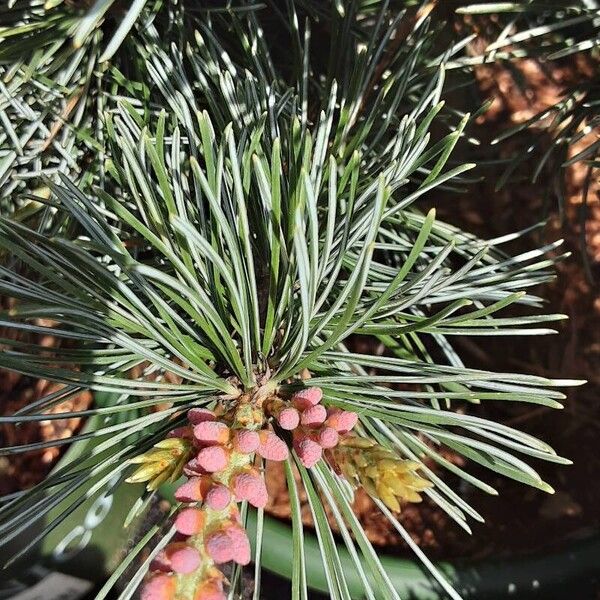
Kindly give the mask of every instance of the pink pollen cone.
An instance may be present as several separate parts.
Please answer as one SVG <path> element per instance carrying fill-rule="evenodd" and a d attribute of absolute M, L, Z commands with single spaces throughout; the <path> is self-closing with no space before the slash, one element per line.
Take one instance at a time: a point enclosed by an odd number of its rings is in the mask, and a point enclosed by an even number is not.
<path fill-rule="evenodd" d="M 301 421 L 302 425 L 313 427 L 319 425 L 323 423 L 327 417 L 327 412 L 324 406 L 318 404 L 304 410 L 301 415 Z"/>
<path fill-rule="evenodd" d="M 356 412 L 341 410 L 336 408 L 329 411 L 329 415 L 326 421 L 327 425 L 335 429 L 340 433 L 346 433 L 352 429 L 357 424 L 358 416 Z"/>
<path fill-rule="evenodd" d="M 263 482 L 263 484 L 256 494 L 251 497 L 248 501 L 256 508 L 263 508 L 267 505 L 269 498 L 267 489 Z"/>
<path fill-rule="evenodd" d="M 177 543 L 167 546 L 166 553 L 170 560 L 173 571 L 180 574 L 187 574 L 191 573 L 197 569 L 201 562 L 201 556 L 197 549 L 194 548 L 183 543 Z"/>
<path fill-rule="evenodd" d="M 204 486 L 202 477 L 193 477 L 184 483 L 176 490 L 174 495 L 176 500 L 180 502 L 196 502 L 202 500 L 204 495 Z"/>
<path fill-rule="evenodd" d="M 196 440 L 203 445 L 226 444 L 229 439 L 229 428 L 223 423 L 216 421 L 204 421 L 194 426 L 193 433 Z"/>
<path fill-rule="evenodd" d="M 244 429 L 240 429 L 235 432 L 233 444 L 235 449 L 242 453 L 247 454 L 255 452 L 258 448 L 260 444 L 260 439 L 258 433 L 255 431 Z"/>
<path fill-rule="evenodd" d="M 258 473 L 251 471 L 246 471 L 235 475 L 232 479 L 233 489 L 236 500 L 241 501 L 246 500 L 254 506 L 258 508 L 264 507 L 268 499 L 268 496 L 264 480 Z"/>
<path fill-rule="evenodd" d="M 326 426 L 319 432 L 317 441 L 321 447 L 327 449 L 332 448 L 336 446 L 339 440 L 339 436 L 338 432 L 334 429 L 330 427 Z"/>
<path fill-rule="evenodd" d="M 242 527 L 233 524 L 232 526 L 227 528 L 226 532 L 232 544 L 232 559 L 237 563 L 241 565 L 247 565 L 251 559 L 251 553 L 249 541 L 246 533 Z"/>
<path fill-rule="evenodd" d="M 292 397 L 292 402 L 301 410 L 308 408 L 317 404 L 321 401 L 323 394 L 321 389 L 317 387 L 310 388 L 305 388 L 294 393 Z"/>
<path fill-rule="evenodd" d="M 218 511 L 225 509 L 231 501 L 231 494 L 227 487 L 221 484 L 214 484 L 209 490 L 206 495 L 205 502 L 207 506 L 213 510 Z"/>
<path fill-rule="evenodd" d="M 300 416 L 298 410 L 292 407 L 286 407 L 279 412 L 277 416 L 277 420 L 281 428 L 287 430 L 292 430 L 296 428 L 299 424 L 300 420 Z"/>
<path fill-rule="evenodd" d="M 214 412 L 204 408 L 193 408 L 188 411 L 187 416 L 188 419 L 192 425 L 196 425 L 202 422 L 211 421 L 216 421 L 216 416 Z"/>
<path fill-rule="evenodd" d="M 301 462 L 306 468 L 310 468 L 316 464 L 320 459 L 322 455 L 322 447 L 316 442 L 308 438 L 302 438 L 294 441 L 294 448 Z"/>
<path fill-rule="evenodd" d="M 228 465 L 229 459 L 227 451 L 220 446 L 209 446 L 201 449 L 196 458 L 198 465 L 207 472 L 211 473 L 221 471 Z"/>
<path fill-rule="evenodd" d="M 189 536 L 198 534 L 203 529 L 205 521 L 205 516 L 202 511 L 196 508 L 189 507 L 181 510 L 177 515 L 175 522 L 175 527 L 179 533 Z"/>
<path fill-rule="evenodd" d="M 231 540 L 226 531 L 218 530 L 209 535 L 206 539 L 205 544 L 206 550 L 209 555 L 216 564 L 220 564 L 232 561 L 234 552 L 232 540 Z"/>
<path fill-rule="evenodd" d="M 282 461 L 288 457 L 289 453 L 287 446 L 284 441 L 279 438 L 276 434 L 268 430 L 263 430 L 259 433 L 260 439 L 260 444 L 257 450 L 260 456 L 267 460 Z"/>
<path fill-rule="evenodd" d="M 145 584 L 142 589 L 140 596 L 140 600 L 171 600 L 175 597 L 176 581 L 174 576 L 165 574 L 155 574 Z"/>

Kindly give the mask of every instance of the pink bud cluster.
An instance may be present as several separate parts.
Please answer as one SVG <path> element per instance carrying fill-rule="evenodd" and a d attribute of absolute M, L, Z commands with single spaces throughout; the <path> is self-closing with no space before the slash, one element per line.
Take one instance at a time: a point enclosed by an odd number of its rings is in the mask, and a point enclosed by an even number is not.
<path fill-rule="evenodd" d="M 270 429 L 255 430 L 244 426 L 234 417 L 223 423 L 212 410 L 193 408 L 188 413 L 188 425 L 172 431 L 168 436 L 188 439 L 193 443 L 194 455 L 182 468 L 188 479 L 175 491 L 175 499 L 187 505 L 179 511 L 174 522 L 178 535 L 154 560 L 151 567 L 152 575 L 142 590 L 141 600 L 174 600 L 177 596 L 178 576 L 192 576 L 196 582 L 194 600 L 224 600 L 223 576 L 215 566 L 232 561 L 243 566 L 251 560 L 249 539 L 241 523 L 237 502 L 246 501 L 260 509 L 267 504 L 268 494 L 262 474 L 253 465 L 253 455 L 257 454 L 266 460 L 283 461 L 289 457 L 288 444 Z M 322 389 L 314 387 L 296 392 L 288 402 L 277 397 L 262 407 L 258 421 L 259 426 L 265 410 L 274 416 L 280 428 L 292 432 L 294 450 L 305 467 L 312 467 L 321 457 L 324 449 L 330 449 L 338 445 L 339 437 L 352 429 L 358 420 L 356 413 L 333 408 L 328 410 L 321 404 Z"/>
<path fill-rule="evenodd" d="M 216 565 L 232 561 L 242 565 L 249 564 L 251 557 L 249 540 L 241 523 L 236 502 L 247 501 L 255 507 L 264 507 L 269 499 L 263 476 L 252 465 L 252 454 L 257 454 L 268 460 L 283 461 L 289 456 L 288 446 L 274 432 L 265 429 L 258 431 L 246 428 L 231 427 L 219 420 L 214 412 L 206 409 L 195 408 L 188 411 L 188 425 L 172 431 L 169 436 L 189 439 L 193 442 L 194 456 L 185 464 L 183 471 L 188 478 L 175 492 L 175 498 L 180 502 L 193 505 L 182 508 L 177 514 L 174 525 L 177 531 L 177 540 L 167 545 L 151 564 L 153 574 L 142 590 L 141 600 L 173 600 L 176 596 L 176 575 L 190 575 L 203 568 L 203 555 Z M 226 597 L 223 589 L 222 578 L 218 572 L 201 577 L 193 600 L 222 600 Z"/>
<path fill-rule="evenodd" d="M 327 409 L 320 403 L 323 395 L 321 389 L 317 387 L 310 387 L 297 392 L 293 395 L 289 403 L 280 402 L 275 404 L 273 412 L 279 426 L 283 429 L 292 431 L 294 448 L 302 464 L 308 468 L 314 466 L 320 459 L 324 450 L 334 448 L 337 444 L 340 436 L 350 431 L 357 424 L 358 416 L 355 412 L 347 411 L 336 408 Z"/>

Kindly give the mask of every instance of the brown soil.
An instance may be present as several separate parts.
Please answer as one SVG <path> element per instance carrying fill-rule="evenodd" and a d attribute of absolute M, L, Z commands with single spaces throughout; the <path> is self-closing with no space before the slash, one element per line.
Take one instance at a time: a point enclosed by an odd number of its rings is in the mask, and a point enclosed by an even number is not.
<path fill-rule="evenodd" d="M 8 457 L 0 457 L 0 496 L 31 487 L 44 479 L 60 457 L 65 446 L 40 449 L 42 450 L 18 454 Z M 34 421 L 18 425 L 4 423 L 0 424 L 0 446 L 11 446 L 69 438 L 79 430 L 82 424 L 82 418 L 69 418 L 66 419 Z M 43 380 L 33 380 L 15 373 L 0 369 L 0 415 L 12 415 L 29 404 L 53 392 L 60 390 L 64 386 Z M 84 392 L 54 406 L 47 412 L 52 414 L 84 410 L 90 406 L 92 399 L 91 393 Z M 37 336 L 37 342 L 48 348 L 55 347 L 57 340 L 49 336 Z M 0 337 L 14 338 L 16 330 L 8 329 L 0 330 Z"/>
<path fill-rule="evenodd" d="M 45 478 L 60 457 L 65 446 L 56 446 L 0 459 L 0 494 L 5 494 L 31 487 Z M 1 424 L 0 429 L 0 439 L 4 447 L 53 440 L 60 440 L 69 438 L 78 432 L 82 424 L 82 418 L 67 418 L 69 419 L 45 420 L 27 423 L 17 428 L 9 424 Z M 32 381 L 25 378 L 23 385 L 9 392 L 0 395 L 0 403 L 3 415 L 11 415 L 28 404 L 60 389 L 62 386 L 44 380 Z M 56 405 L 47 413 L 54 414 L 84 410 L 90 406 L 92 399 L 91 393 L 85 391 L 71 399 Z"/>
<path fill-rule="evenodd" d="M 538 292 L 549 301 L 546 311 L 566 314 L 570 319 L 557 324 L 558 336 L 513 339 L 490 338 L 476 349 L 463 341 L 463 354 L 476 366 L 501 370 L 518 370 L 550 377 L 585 379 L 589 382 L 585 387 L 568 389 L 564 412 L 543 408 L 493 405 L 484 406 L 480 414 L 520 428 L 549 442 L 559 454 L 570 458 L 575 463 L 567 468 L 544 463 L 535 465 L 556 490 L 553 497 L 499 478 L 491 483 L 501 492 L 499 500 L 474 494 L 470 499 L 486 519 L 486 524 L 475 526 L 473 540 L 463 540 L 455 550 L 462 555 L 508 554 L 556 545 L 575 535 L 598 530 L 600 526 L 599 484 L 600 460 L 596 450 L 600 423 L 600 376 L 600 187 L 596 172 L 589 173 L 586 164 L 577 163 L 566 171 L 564 215 L 560 213 L 552 188 L 556 165 L 544 172 L 535 185 L 528 181 L 537 157 L 522 167 L 523 180 L 495 192 L 493 172 L 456 208 L 447 206 L 439 212 L 441 217 L 462 226 L 467 222 L 485 238 L 529 227 L 536 216 L 549 218 L 546 227 L 530 239 L 522 240 L 517 249 L 521 250 L 564 238 L 563 250 L 573 253 L 568 260 L 558 263 L 556 279 Z M 566 85 L 595 74 L 595 66 L 577 56 L 573 61 L 554 64 L 527 60 L 514 65 L 512 72 L 497 66 L 481 68 L 478 72 L 482 93 L 498 98 L 481 121 L 481 136 L 493 137 L 502 129 L 526 120 L 558 99 Z M 593 131 L 570 150 L 571 157 L 598 137 L 599 131 Z M 504 146 L 504 154 L 524 147 L 528 140 L 524 137 Z M 582 213 L 583 190 L 588 176 L 587 214 Z M 516 81 L 527 81 L 525 90 Z"/>

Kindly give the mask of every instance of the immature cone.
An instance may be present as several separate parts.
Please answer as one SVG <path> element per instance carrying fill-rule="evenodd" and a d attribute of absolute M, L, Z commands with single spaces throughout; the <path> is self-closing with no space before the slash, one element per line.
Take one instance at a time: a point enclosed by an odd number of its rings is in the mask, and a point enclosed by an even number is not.
<path fill-rule="evenodd" d="M 249 541 L 245 530 L 240 526 L 235 524 L 227 528 L 227 534 L 232 542 L 233 552 L 233 560 L 240 565 L 248 565 L 251 559 L 251 550 Z"/>
<path fill-rule="evenodd" d="M 129 463 L 141 465 L 126 481 L 132 483 L 148 482 L 146 486 L 148 490 L 155 490 L 163 483 L 167 481 L 174 481 L 180 477 L 186 461 L 189 457 L 192 450 L 191 441 L 181 438 L 174 437 L 160 441 L 150 450 L 130 460 Z"/>
<path fill-rule="evenodd" d="M 420 492 L 432 487 L 432 483 L 418 475 L 417 470 L 422 466 L 417 462 L 398 458 L 393 452 L 367 438 L 355 437 L 348 437 L 331 452 L 337 466 L 348 480 L 362 486 L 371 496 L 381 499 L 390 510 L 400 512 L 402 502 L 418 502 L 422 500 Z"/>
<path fill-rule="evenodd" d="M 203 476 L 198 477 L 192 477 L 184 483 L 176 490 L 174 495 L 176 500 L 180 502 L 197 502 L 203 500 L 204 497 L 210 486 L 210 480 Z"/>
<path fill-rule="evenodd" d="M 323 394 L 321 388 L 315 387 L 311 387 L 295 392 L 292 397 L 292 402 L 299 410 L 303 410 L 317 404 L 321 401 Z"/>
<path fill-rule="evenodd" d="M 287 446 L 283 440 L 278 437 L 275 433 L 269 430 L 262 430 L 259 432 L 260 442 L 257 452 L 260 456 L 267 460 L 280 461 L 286 460 L 289 454 Z"/>
<path fill-rule="evenodd" d="M 184 542 L 175 542 L 165 547 L 165 553 L 173 571 L 179 574 L 187 574 L 191 573 L 197 569 L 201 562 L 200 554 L 196 548 L 188 545 Z"/>
<path fill-rule="evenodd" d="M 252 469 L 235 474 L 231 481 L 233 492 L 237 501 L 247 501 L 254 506 L 258 508 L 263 508 L 266 504 L 268 500 L 268 496 L 267 491 L 263 477 L 253 469 Z"/>
<path fill-rule="evenodd" d="M 233 443 L 234 449 L 245 454 L 250 454 L 256 452 L 260 444 L 260 439 L 259 434 L 255 431 L 244 429 L 239 429 L 234 434 Z"/>
<path fill-rule="evenodd" d="M 294 448 L 301 462 L 306 468 L 310 468 L 316 464 L 321 459 L 322 453 L 322 447 L 315 441 L 305 436 L 301 435 L 294 439 Z"/>
<path fill-rule="evenodd" d="M 327 411 L 323 405 L 317 404 L 306 409 L 302 412 L 300 420 L 302 425 L 310 427 L 315 427 L 320 425 L 324 422 L 327 417 Z"/>
<path fill-rule="evenodd" d="M 211 559 L 217 564 L 222 564 L 231 561 L 233 557 L 233 551 L 231 541 L 225 532 L 219 530 L 207 537 L 205 542 L 206 550 Z"/>
<path fill-rule="evenodd" d="M 141 591 L 140 600 L 174 600 L 176 589 L 176 579 L 173 575 L 161 574 L 155 574 L 146 582 Z"/>
<path fill-rule="evenodd" d="M 229 462 L 229 454 L 227 450 L 220 446 L 208 446 L 200 450 L 196 457 L 197 464 L 205 473 L 214 473 L 222 470 L 226 468 Z"/>
<path fill-rule="evenodd" d="M 317 440 L 320 446 L 325 449 L 330 449 L 334 447 L 338 444 L 339 439 L 339 435 L 337 431 L 330 427 L 327 426 L 319 431 Z"/>
<path fill-rule="evenodd" d="M 193 426 L 193 434 L 197 443 L 202 446 L 209 446 L 217 444 L 222 445 L 226 444 L 229 440 L 230 434 L 229 428 L 225 424 L 218 421 L 203 421 Z"/>
<path fill-rule="evenodd" d="M 329 409 L 326 424 L 334 429 L 339 433 L 346 433 L 352 430 L 358 421 L 358 417 L 357 413 L 350 411 L 345 411 L 338 408 Z"/>
<path fill-rule="evenodd" d="M 205 500 L 206 505 L 213 510 L 218 511 L 223 510 L 228 506 L 231 501 L 231 494 L 228 488 L 222 484 L 214 484 L 207 492 Z"/>
<path fill-rule="evenodd" d="M 253 453 L 260 449 L 265 456 L 277 459 L 287 456 L 287 446 L 272 432 L 259 433 L 250 429 L 263 423 L 255 423 L 253 410 L 244 412 L 244 419 L 238 420 L 235 416 L 226 423 L 217 419 L 214 412 L 194 407 L 188 413 L 189 424 L 170 433 L 167 439 L 148 452 L 132 461 L 142 465 L 132 477 L 131 481 L 163 481 L 174 473 L 184 472 L 190 478 L 176 490 L 175 497 L 178 502 L 195 504 L 183 508 L 177 513 L 174 525 L 179 536 L 154 558 L 151 564 L 152 574 L 144 585 L 141 596 L 143 600 L 224 600 L 223 575 L 214 565 L 233 560 L 241 565 L 249 564 L 250 558 L 250 543 L 240 521 L 240 516 L 230 485 L 255 506 L 264 507 L 267 501 L 267 492 L 262 475 L 250 468 Z M 232 480 L 235 474 L 234 465 L 239 474 L 248 473 L 252 481 L 244 486 L 242 478 L 234 485 Z M 191 586 L 195 586 L 192 598 L 189 591 Z"/>
<path fill-rule="evenodd" d="M 300 421 L 300 414 L 296 408 L 292 407 L 287 407 L 278 412 L 277 419 L 278 423 L 281 428 L 287 430 L 293 430 L 299 425 Z"/>
<path fill-rule="evenodd" d="M 179 502 L 195 504 L 181 508 L 174 521 L 180 539 L 169 544 L 152 562 L 153 574 L 142 589 L 142 600 L 173 600 L 189 596 L 189 585 L 195 585 L 193 600 L 224 600 L 223 576 L 216 566 L 232 561 L 244 566 L 251 561 L 250 543 L 242 524 L 236 502 L 246 501 L 258 508 L 264 508 L 268 500 L 268 493 L 262 474 L 251 466 L 254 452 L 266 460 L 283 461 L 289 456 L 288 446 L 273 430 L 263 428 L 265 414 L 274 418 L 279 428 L 292 432 L 294 450 L 304 466 L 310 468 L 320 460 L 324 449 L 334 449 L 356 422 L 357 416 L 351 412 L 325 408 L 320 403 L 323 395 L 321 389 L 312 387 L 296 392 L 289 401 L 276 397 L 266 401 L 264 408 L 245 402 L 219 419 L 214 412 L 201 408 L 188 410 L 188 424 L 170 433 L 168 439 L 134 461 L 142 464 L 131 480 L 149 480 L 154 486 L 175 474 L 183 472 L 190 478 L 176 490 L 175 497 Z M 369 472 L 361 477 L 374 477 L 371 484 L 384 496 L 388 489 L 399 489 L 387 476 Z"/>
<path fill-rule="evenodd" d="M 230 523 L 215 531 L 208 535 L 206 539 L 205 545 L 207 553 L 216 564 L 222 564 L 232 560 L 244 566 L 250 562 L 250 545 L 245 531 L 238 524 Z"/>
<path fill-rule="evenodd" d="M 175 520 L 175 528 L 180 533 L 187 536 L 195 535 L 199 533 L 203 530 L 205 523 L 205 514 L 199 509 L 189 507 L 191 508 L 185 508 L 179 511 Z"/>

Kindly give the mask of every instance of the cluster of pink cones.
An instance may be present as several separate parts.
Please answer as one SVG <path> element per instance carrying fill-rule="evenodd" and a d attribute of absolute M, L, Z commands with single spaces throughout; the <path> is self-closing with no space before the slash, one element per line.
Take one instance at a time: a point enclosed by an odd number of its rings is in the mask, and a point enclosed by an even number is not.
<path fill-rule="evenodd" d="M 268 494 L 262 474 L 253 466 L 255 454 L 266 460 L 282 461 L 289 457 L 288 444 L 270 429 L 259 429 L 264 423 L 265 410 L 274 417 L 280 428 L 291 432 L 295 451 L 304 466 L 311 467 L 321 458 L 324 449 L 330 449 L 338 445 L 339 437 L 352 429 L 358 420 L 356 413 L 337 409 L 327 409 L 321 404 L 322 392 L 321 388 L 307 388 L 294 394 L 288 402 L 274 396 L 260 410 L 260 417 L 249 421 L 234 414 L 220 418 L 212 411 L 195 407 L 188 412 L 188 425 L 171 432 L 170 437 L 184 438 L 192 442 L 194 454 L 182 469 L 188 479 L 175 491 L 175 499 L 188 505 L 179 511 L 175 521 L 176 537 L 156 558 L 151 566 L 152 574 L 142 590 L 141 600 L 173 600 L 179 596 L 181 589 L 195 589 L 193 600 L 224 600 L 226 596 L 223 590 L 224 577 L 216 566 L 232 561 L 242 565 L 249 564 L 251 557 L 249 540 L 240 520 L 237 502 L 246 501 L 258 508 L 263 508 L 268 500 Z"/>
<path fill-rule="evenodd" d="M 320 402 L 322 398 L 322 389 L 315 387 L 304 389 L 294 394 L 289 403 L 277 399 L 272 404 L 272 411 L 281 429 L 292 431 L 294 449 L 302 464 L 308 468 L 314 466 L 321 458 L 324 450 L 334 448 L 338 443 L 340 435 L 348 433 L 357 424 L 358 416 L 355 412 L 341 410 L 337 408 L 326 409 Z"/>

